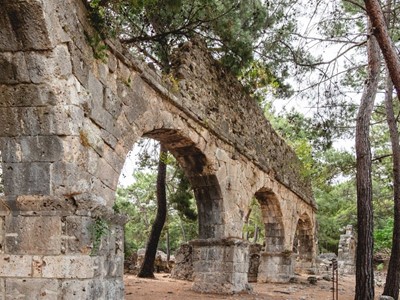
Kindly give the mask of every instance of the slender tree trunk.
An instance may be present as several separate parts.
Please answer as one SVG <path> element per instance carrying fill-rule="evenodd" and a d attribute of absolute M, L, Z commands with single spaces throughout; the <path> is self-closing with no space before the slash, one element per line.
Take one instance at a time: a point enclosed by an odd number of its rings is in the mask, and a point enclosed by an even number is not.
<path fill-rule="evenodd" d="M 390 296 L 397 300 L 399 296 L 400 270 L 400 146 L 398 129 L 393 107 L 393 84 L 388 74 L 387 79 L 387 85 L 385 101 L 386 106 L 387 118 L 389 129 L 392 148 L 393 170 L 394 200 L 394 224 L 392 242 L 392 247 L 384 291 L 383 295 Z"/>
<path fill-rule="evenodd" d="M 395 87 L 396 92 L 400 100 L 400 61 L 399 57 L 390 37 L 385 20 L 385 18 L 378 0 L 363 0 L 366 6 L 366 10 L 369 17 L 371 21 L 373 30 L 373 34 L 376 38 L 386 63 L 390 76 Z"/>
<path fill-rule="evenodd" d="M 355 300 L 374 300 L 373 258 L 373 210 L 372 206 L 371 151 L 369 136 L 369 126 L 378 84 L 380 63 L 379 50 L 375 37 L 371 36 L 368 41 L 368 79 L 365 85 L 357 117 L 356 128 L 356 145 L 357 195 L 358 239 L 356 265 L 356 291 Z M 369 21 L 369 28 L 371 26 Z"/>
<path fill-rule="evenodd" d="M 259 232 L 259 228 L 257 224 L 255 226 L 255 231 L 254 236 L 253 243 L 257 243 Z"/>
<path fill-rule="evenodd" d="M 182 231 L 182 235 L 183 241 L 187 242 L 186 234 L 185 231 L 182 220 L 181 216 L 179 216 L 181 231 Z"/>
<path fill-rule="evenodd" d="M 385 18 L 378 0 L 365 0 L 366 9 L 374 29 L 374 34 L 376 37 L 384 57 L 389 75 L 387 79 L 387 86 L 385 104 L 386 104 L 387 118 L 392 146 L 393 162 L 394 205 L 394 224 L 392 242 L 392 249 L 388 269 L 385 286 L 383 294 L 398 299 L 399 295 L 400 267 L 400 156 L 399 135 L 396 120 L 394 113 L 392 95 L 394 85 L 398 97 L 400 100 L 400 59 L 390 37 L 388 30 L 390 22 L 389 11 Z M 388 4 L 388 11 L 391 7 L 390 0 Z"/>
<path fill-rule="evenodd" d="M 157 212 L 156 217 L 152 226 L 150 236 L 147 245 L 144 260 L 140 270 L 137 276 L 140 277 L 150 278 L 154 278 L 154 263 L 158 245 L 162 230 L 165 223 L 167 210 L 166 199 L 166 167 L 165 158 L 167 151 L 163 144 L 160 144 L 160 156 L 158 165 L 157 186 Z"/>

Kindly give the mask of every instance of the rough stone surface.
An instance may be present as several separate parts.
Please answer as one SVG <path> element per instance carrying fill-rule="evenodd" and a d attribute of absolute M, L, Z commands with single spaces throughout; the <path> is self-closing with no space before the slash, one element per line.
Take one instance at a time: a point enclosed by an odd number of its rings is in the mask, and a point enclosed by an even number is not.
<path fill-rule="evenodd" d="M 33 1 L 18 1 L 4 0 L 0 12 L 0 146 L 4 185 L 4 195 L 0 197 L 0 291 L 11 299 L 21 297 L 31 286 L 33 295 L 55 298 L 62 294 L 69 299 L 123 299 L 123 224 L 125 219 L 112 211 L 119 176 L 127 154 L 141 137 L 149 137 L 163 142 L 183 168 L 194 190 L 199 212 L 199 240 L 192 243 L 194 289 L 203 292 L 235 292 L 248 290 L 249 253 L 247 243 L 241 240 L 241 233 L 253 196 L 259 201 L 266 235 L 264 252 L 261 256 L 257 280 L 289 280 L 295 265 L 294 247 L 301 263 L 312 263 L 315 252 L 315 206 L 309 182 L 301 176 L 301 165 L 291 149 L 273 130 L 254 101 L 247 96 L 240 84 L 206 53 L 202 41 L 185 42 L 175 55 L 173 80 L 165 79 L 116 44 L 108 40 L 105 60 L 96 60 L 88 39 L 94 35 L 83 1 L 75 0 Z"/>
<path fill-rule="evenodd" d="M 353 231 L 352 225 L 346 226 L 346 230 L 345 234 L 340 235 L 339 245 L 338 250 L 338 264 L 339 270 L 341 274 L 355 274 L 356 256 L 356 238 Z"/>
<path fill-rule="evenodd" d="M 170 273 L 173 266 L 175 262 L 175 258 L 174 256 L 170 256 L 170 260 L 168 262 L 167 258 L 167 254 L 160 250 L 157 250 L 154 263 L 154 272 L 160 273 L 161 272 Z M 138 249 L 137 254 L 136 269 L 139 271 L 143 263 L 146 249 L 141 248 L 143 249 Z"/>
<path fill-rule="evenodd" d="M 188 244 L 182 244 L 177 250 L 175 254 L 175 264 L 171 272 L 171 277 L 176 279 L 192 281 L 193 279 L 193 258 L 192 254 L 193 250 L 192 246 Z"/>
<path fill-rule="evenodd" d="M 248 278 L 248 282 L 257 282 L 258 273 L 260 262 L 261 253 L 262 247 L 260 244 L 250 244 L 249 249 L 249 259 Z"/>

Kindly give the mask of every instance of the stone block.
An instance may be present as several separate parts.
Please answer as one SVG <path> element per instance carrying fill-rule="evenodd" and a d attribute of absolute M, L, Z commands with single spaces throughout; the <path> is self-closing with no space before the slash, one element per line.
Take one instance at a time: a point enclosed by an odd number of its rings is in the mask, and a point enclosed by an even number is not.
<path fill-rule="evenodd" d="M 96 178 L 92 180 L 91 191 L 91 192 L 95 197 L 97 199 L 98 203 L 112 207 L 115 201 L 115 194 L 116 190 L 110 188 L 106 185 L 100 180 Z"/>
<path fill-rule="evenodd" d="M 2 5 L 3 10 L 0 24 L 2 29 L 0 32 L 0 49 L 4 51 L 29 50 L 42 50 L 54 48 L 54 45 L 51 39 L 45 18 L 43 3 L 39 1 L 35 1 L 23 2 L 19 1 L 17 2 L 7 2 Z"/>
<path fill-rule="evenodd" d="M 94 101 L 94 103 L 97 103 L 97 105 L 102 105 L 103 103 L 103 89 L 104 89 L 103 85 L 96 77 L 91 71 L 89 71 L 88 78 L 88 90 L 92 97 Z"/>
<path fill-rule="evenodd" d="M 64 213 L 68 214 L 76 210 L 76 206 L 72 199 L 61 197 L 52 196 L 46 195 L 23 195 L 21 196 L 17 196 L 15 200 L 8 201 L 12 211 L 18 211 L 20 216 L 26 216 L 53 215 L 60 214 L 60 215 Z"/>
<path fill-rule="evenodd" d="M 104 283 L 105 287 L 105 299 L 124 299 L 124 284 L 121 276 L 120 278 L 107 278 Z"/>
<path fill-rule="evenodd" d="M 111 134 L 107 131 L 103 129 L 101 129 L 101 137 L 106 144 L 108 145 L 113 149 L 115 148 L 118 142 L 118 140 Z"/>
<path fill-rule="evenodd" d="M 71 43 L 68 44 L 71 55 L 72 69 L 73 73 L 81 84 L 86 88 L 88 88 L 89 76 L 89 72 L 90 58 L 81 51 L 75 44 L 71 42 Z"/>
<path fill-rule="evenodd" d="M 59 45 L 52 50 L 54 51 L 38 52 L 32 52 L 28 55 L 26 57 L 27 66 L 30 80 L 36 84 L 41 83 L 45 83 L 52 79 L 57 78 L 64 79 L 72 74 L 72 68 L 70 56 L 68 49 L 66 45 Z"/>
<path fill-rule="evenodd" d="M 91 217 L 75 216 L 69 216 L 64 219 L 63 225 L 63 237 L 65 248 L 65 253 L 70 254 L 75 254 L 79 253 L 86 254 L 90 254 L 92 247 L 92 233 L 89 231 L 93 223 L 93 219 Z"/>
<path fill-rule="evenodd" d="M 41 106 L 54 105 L 57 103 L 57 99 L 55 93 L 51 87 L 46 84 L 41 85 L 29 84 L 19 84 L 14 86 L 2 85 L 0 87 L 0 106 L 8 107 L 15 106 Z"/>
<path fill-rule="evenodd" d="M 5 194 L 9 195 L 28 194 L 34 195 L 35 194 L 49 194 L 50 190 L 50 163 L 46 162 L 25 162 L 23 163 L 7 163 L 3 164 L 4 186 Z"/>
<path fill-rule="evenodd" d="M 121 256 L 114 256 L 108 260 L 106 267 L 107 275 L 109 277 L 122 277 L 124 273 L 124 258 Z"/>
<path fill-rule="evenodd" d="M 110 113 L 102 107 L 100 103 L 95 102 L 93 108 L 90 113 L 90 119 L 100 127 L 105 130 L 112 134 L 112 135 L 118 139 L 121 138 L 121 129 L 117 126 L 116 121 Z"/>
<path fill-rule="evenodd" d="M 94 123 L 89 120 L 84 120 L 83 125 L 79 132 L 80 140 L 81 144 L 85 147 L 90 147 L 98 153 L 98 155 L 103 156 L 104 141 L 101 137 L 101 129 L 98 128 Z"/>
<path fill-rule="evenodd" d="M 74 106 L 45 106 L 43 107 L 0 107 L 0 118 L 5 121 L 5 126 L 0 127 L 0 136 L 14 136 L 29 135 L 33 136 L 38 135 L 48 135 L 52 134 L 57 135 L 77 135 L 82 126 L 83 112 L 81 108 Z"/>
<path fill-rule="evenodd" d="M 94 274 L 94 258 L 88 255 L 78 255 L 74 256 L 70 255 L 61 255 L 59 256 L 40 256 L 34 257 L 34 260 L 41 264 L 41 269 L 40 276 L 44 278 L 75 279 L 80 279 L 93 278 Z"/>
<path fill-rule="evenodd" d="M 124 104 L 124 111 L 127 118 L 130 124 L 136 123 L 144 113 L 148 110 L 149 102 L 148 86 L 146 90 L 145 85 L 146 85 L 140 77 L 136 75 L 134 75 L 132 80 L 129 84 L 121 82 L 118 83 L 118 95 L 121 100 Z"/>
<path fill-rule="evenodd" d="M 54 216 L 7 216 L 5 226 L 6 234 L 5 236 L 6 240 L 6 253 L 21 254 L 34 254 L 38 255 L 43 254 L 59 254 L 61 250 L 61 221 L 60 217 Z"/>
<path fill-rule="evenodd" d="M 0 277 L 32 277 L 32 256 L 26 255 L 18 255 L 4 254 L 0 254 Z"/>
<path fill-rule="evenodd" d="M 61 292 L 63 296 L 63 299 L 77 299 L 82 300 L 103 299 L 124 299 L 122 298 L 104 298 L 105 289 L 104 284 L 99 280 L 95 280 L 91 279 L 89 280 L 63 280 L 61 287 Z"/>
<path fill-rule="evenodd" d="M 78 195 L 83 193 L 89 191 L 92 184 L 92 176 L 85 170 L 85 166 L 80 166 L 75 163 L 67 163 L 60 161 L 52 164 L 50 169 L 52 174 L 51 181 L 51 190 L 53 194 L 62 195 Z"/>
<path fill-rule="evenodd" d="M 96 173 L 96 177 L 102 181 L 105 185 L 112 189 L 116 189 L 119 177 L 119 173 L 117 173 L 113 167 L 106 161 L 102 158 L 101 157 L 98 161 L 98 168 Z"/>
<path fill-rule="evenodd" d="M 104 91 L 104 98 L 103 107 L 116 119 L 117 119 L 121 112 L 123 107 L 123 103 L 122 102 L 109 88 L 105 88 Z"/>
<path fill-rule="evenodd" d="M 62 296 L 59 289 L 59 281 L 55 279 L 5 279 L 6 289 L 6 299 L 23 299 L 58 300 Z"/>
<path fill-rule="evenodd" d="M 117 69 L 117 59 L 114 55 L 110 53 L 108 56 L 107 62 L 108 64 L 108 68 L 111 73 L 114 73 Z"/>
<path fill-rule="evenodd" d="M 26 83 L 30 81 L 26 63 L 24 55 L 22 52 L 18 52 L 14 53 L 0 53 L 0 68 L 3 72 L 0 72 L 0 83 L 7 84 L 13 84 L 25 82 Z"/>
<path fill-rule="evenodd" d="M 55 161 L 60 159 L 63 151 L 62 142 L 60 138 L 56 136 L 37 136 L 33 137 L 25 136 L 20 137 L 8 139 L 3 141 L 2 153 L 3 159 L 8 162 L 50 162 Z"/>

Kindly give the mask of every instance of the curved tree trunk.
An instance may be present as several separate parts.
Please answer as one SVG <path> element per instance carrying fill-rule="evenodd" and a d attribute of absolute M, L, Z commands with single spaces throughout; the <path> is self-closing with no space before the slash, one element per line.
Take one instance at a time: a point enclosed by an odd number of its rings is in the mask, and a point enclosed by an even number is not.
<path fill-rule="evenodd" d="M 356 123 L 356 145 L 357 195 L 358 239 L 356 265 L 356 291 L 355 300 L 374 300 L 373 258 L 373 210 L 372 205 L 371 152 L 369 137 L 369 126 L 378 84 L 380 61 L 378 44 L 372 35 L 368 41 L 368 77 L 361 100 Z M 369 21 L 369 28 L 371 26 Z"/>
<path fill-rule="evenodd" d="M 364 0 L 366 7 L 366 11 L 369 17 L 372 24 L 373 30 L 373 34 L 376 38 L 386 63 L 388 70 L 396 91 L 399 98 L 400 96 L 400 61 L 399 57 L 388 32 L 386 23 L 385 18 L 378 0 Z"/>
<path fill-rule="evenodd" d="M 389 129 L 392 148 L 393 170 L 394 200 L 394 223 L 391 253 L 383 296 L 384 295 L 390 296 L 397 300 L 399 296 L 400 270 L 400 149 L 399 136 L 396 119 L 394 112 L 392 95 L 393 91 L 393 84 L 388 74 L 387 82 L 387 86 L 385 102 L 386 106 L 387 118 Z"/>
<path fill-rule="evenodd" d="M 167 210 L 166 199 L 166 170 L 167 166 L 165 162 L 167 151 L 163 144 L 160 144 L 160 156 L 158 165 L 157 186 L 157 212 L 156 217 L 152 226 L 150 236 L 147 245 L 144 260 L 140 270 L 137 276 L 147 278 L 154 278 L 154 263 L 158 245 L 162 230 L 165 223 Z"/>
<path fill-rule="evenodd" d="M 392 93 L 394 84 L 398 99 L 400 100 L 400 59 L 390 37 L 388 30 L 388 18 L 385 18 L 378 0 L 364 0 L 366 6 L 366 10 L 374 29 L 374 34 L 376 37 L 385 60 L 388 72 L 390 76 L 387 80 L 387 89 L 385 101 L 392 148 L 393 158 L 394 204 L 394 216 L 393 241 L 386 282 L 383 294 L 398 299 L 399 293 L 400 269 L 400 155 L 399 136 L 393 110 Z M 389 2 L 389 9 L 391 3 Z"/>

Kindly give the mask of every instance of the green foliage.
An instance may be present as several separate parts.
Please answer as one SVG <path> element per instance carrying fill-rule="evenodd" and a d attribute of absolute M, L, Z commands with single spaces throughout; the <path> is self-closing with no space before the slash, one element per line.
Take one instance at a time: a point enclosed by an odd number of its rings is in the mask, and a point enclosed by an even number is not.
<path fill-rule="evenodd" d="M 256 198 L 253 198 L 250 205 L 250 213 L 248 217 L 247 222 L 244 224 L 242 233 L 244 237 L 250 239 L 255 237 L 256 233 L 256 228 L 258 228 L 258 236 L 257 241 L 253 242 L 265 241 L 265 226 L 263 222 L 261 207 Z"/>
<path fill-rule="evenodd" d="M 339 239 L 346 225 L 351 225 L 355 228 L 357 220 L 356 199 L 356 192 L 355 185 L 353 180 L 350 180 L 331 186 L 327 189 L 320 189 L 314 186 L 315 197 L 318 205 L 318 209 L 317 220 L 319 225 L 318 230 L 319 247 L 321 252 L 337 252 Z"/>
<path fill-rule="evenodd" d="M 117 188 L 117 200 L 114 205 L 114 211 L 128 215 L 129 220 L 125 227 L 125 255 L 128 257 L 140 248 L 145 248 L 156 213 L 157 206 L 156 195 L 157 161 L 158 154 L 153 150 L 157 147 L 152 147 L 146 140 L 142 140 L 141 145 L 143 149 L 139 155 L 140 159 L 139 167 L 134 173 L 134 183 L 126 188 Z M 166 251 L 166 233 L 169 232 L 170 240 L 170 247 L 172 251 L 178 248 L 181 244 L 197 237 L 197 210 L 193 194 L 189 183 L 184 174 L 173 157 L 170 154 L 162 158 L 167 165 L 167 190 L 168 212 L 167 221 L 162 232 L 158 248 L 162 250 Z"/>
<path fill-rule="evenodd" d="M 92 237 L 93 244 L 91 252 L 90 256 L 91 255 L 95 255 L 98 253 L 101 242 L 103 237 L 107 235 L 109 232 L 109 225 L 105 220 L 98 218 L 94 221 L 94 222 L 89 229 L 91 233 Z"/>
<path fill-rule="evenodd" d="M 191 187 L 189 182 L 185 176 L 181 168 L 177 167 L 176 172 L 176 177 L 174 181 L 176 182 L 176 186 L 174 188 L 174 192 L 170 194 L 169 198 L 169 202 L 179 215 L 179 216 L 185 220 L 192 221 L 197 221 L 197 211 L 193 199 L 193 194 L 191 190 Z"/>
<path fill-rule="evenodd" d="M 298 44 L 296 38 L 297 22 L 296 17 L 301 6 L 289 0 L 283 0 L 268 2 L 257 0 L 151 0 L 118 0 L 100 1 L 88 0 L 92 22 L 102 35 L 117 37 L 135 53 L 144 55 L 147 60 L 152 60 L 162 71 L 169 73 L 171 65 L 171 55 L 174 49 L 182 43 L 195 37 L 199 37 L 205 41 L 210 52 L 217 59 L 233 73 L 240 76 L 243 83 L 257 96 L 272 91 L 275 95 L 286 96 L 290 95 L 290 87 L 283 82 L 289 75 L 294 56 L 297 64 L 305 65 L 313 60 L 305 48 L 295 48 L 290 45 Z"/>
<path fill-rule="evenodd" d="M 138 43 L 140 48 L 153 55 L 161 62 L 168 62 L 171 50 L 181 42 L 196 34 L 200 34 L 207 37 L 210 47 L 214 48 L 223 63 L 233 68 L 238 65 L 246 64 L 253 57 L 252 46 L 260 34 L 265 22 L 266 13 L 261 1 L 253 0 L 249 3 L 231 0 L 226 1 L 216 0 L 212 1 L 206 0 L 187 1 L 181 0 L 144 0 L 140 1 L 123 0 L 119 1 L 107 1 L 105 5 L 100 1 L 90 1 L 92 23 L 103 33 L 107 30 L 109 35 L 117 34 L 130 43 Z M 168 66 L 163 64 L 162 69 L 168 69 Z"/>
<path fill-rule="evenodd" d="M 394 223 L 392 218 L 388 217 L 390 218 L 386 218 L 386 222 L 385 223 L 381 229 L 376 229 L 374 232 L 374 243 L 375 251 L 390 251 L 392 246 L 393 226 Z"/>
<path fill-rule="evenodd" d="M 103 38 L 101 37 L 99 33 L 95 32 L 93 36 L 87 36 L 87 39 L 93 51 L 93 56 L 94 54 L 95 59 L 98 59 L 105 63 L 108 56 L 107 52 L 108 48 L 108 46 L 103 42 Z"/>

